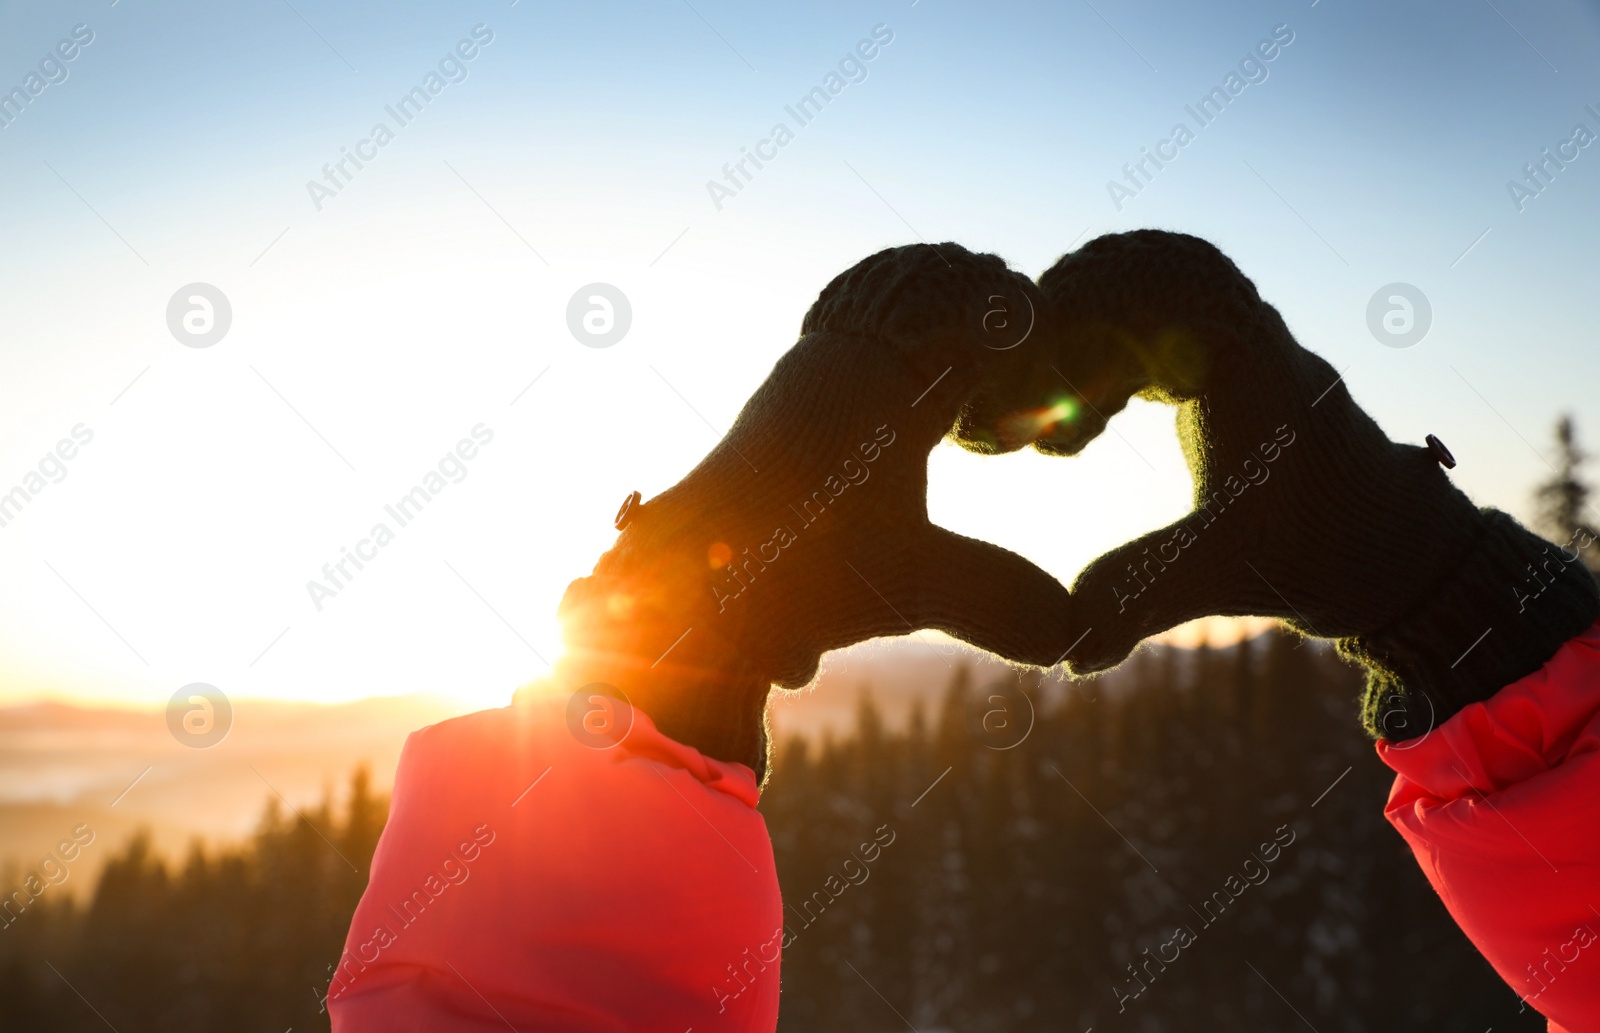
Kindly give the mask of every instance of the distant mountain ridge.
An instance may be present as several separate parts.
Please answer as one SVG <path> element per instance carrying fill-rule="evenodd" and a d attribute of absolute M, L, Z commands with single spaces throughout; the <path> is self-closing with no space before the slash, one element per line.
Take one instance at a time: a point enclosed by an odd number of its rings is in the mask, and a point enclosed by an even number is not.
<path fill-rule="evenodd" d="M 0 893 L 39 863 L 40 858 L 75 827 L 86 823 L 96 834 L 71 878 L 72 893 L 87 889 L 104 858 L 139 827 L 149 827 L 158 850 L 179 854 L 192 839 L 235 840 L 253 831 L 269 796 L 279 795 L 292 807 L 315 805 L 331 787 L 342 786 L 355 766 L 367 764 L 380 787 L 388 784 L 406 734 L 469 709 L 445 697 L 420 695 L 369 699 L 335 705 L 243 699 L 234 701 L 233 725 L 224 741 L 205 751 L 186 747 L 169 734 L 164 711 L 82 706 L 45 700 L 0 708 L 0 876 Z M 13 863 L 21 867 L 15 879 L 4 868 Z"/>
<path fill-rule="evenodd" d="M 79 706 L 51 700 L 0 707 L 0 893 L 36 865 L 44 853 L 79 824 L 87 824 L 97 835 L 71 880 L 74 893 L 90 887 L 101 863 L 139 827 L 149 828 L 156 849 L 176 857 L 197 837 L 210 842 L 237 840 L 254 831 L 270 796 L 298 809 L 316 806 L 327 794 L 341 792 L 353 768 L 366 764 L 377 791 L 388 791 L 403 742 L 412 730 L 470 711 L 471 707 L 442 695 L 416 694 L 335 704 L 235 699 L 233 725 L 224 741 L 205 751 L 182 746 L 168 731 L 164 711 Z M 861 694 L 869 689 L 886 725 L 901 728 L 918 699 L 931 709 L 963 666 L 977 689 L 1018 684 L 1021 671 L 1003 660 L 947 639 L 913 637 L 872 641 L 828 654 L 814 685 L 797 692 L 775 693 L 770 716 L 776 737 L 846 735 L 853 726 Z M 1065 691 L 1071 682 L 1053 673 L 1039 689 L 1043 696 Z M 1114 690 L 1116 674 L 1096 682 L 1093 691 Z M 6 868 L 21 865 L 14 879 Z"/>

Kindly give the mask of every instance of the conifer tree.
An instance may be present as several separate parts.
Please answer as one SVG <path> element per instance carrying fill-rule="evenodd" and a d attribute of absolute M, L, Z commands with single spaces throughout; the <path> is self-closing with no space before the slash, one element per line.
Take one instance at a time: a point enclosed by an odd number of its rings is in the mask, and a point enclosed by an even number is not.
<path fill-rule="evenodd" d="M 1589 502 L 1592 489 L 1582 473 L 1588 456 L 1578 444 L 1575 426 L 1570 415 L 1562 415 L 1555 426 L 1556 458 L 1551 477 L 1535 489 L 1538 528 L 1570 553 L 1576 549 L 1591 571 L 1600 570 L 1600 534 L 1595 528 L 1600 522 Z"/>

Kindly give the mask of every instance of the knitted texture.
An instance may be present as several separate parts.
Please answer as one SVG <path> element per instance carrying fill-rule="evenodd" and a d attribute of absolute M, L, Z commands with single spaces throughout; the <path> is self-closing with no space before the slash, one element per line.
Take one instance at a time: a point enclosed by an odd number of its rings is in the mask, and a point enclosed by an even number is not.
<path fill-rule="evenodd" d="M 764 774 L 767 744 L 763 716 L 769 686 L 801 687 L 814 675 L 822 652 L 877 636 L 933 627 L 1015 660 L 1045 665 L 1058 660 L 1060 630 L 1070 624 L 1070 598 L 1061 584 L 1016 554 L 933 526 L 926 512 L 926 458 L 985 380 L 1017 363 L 1048 336 L 1032 328 L 1041 304 L 1036 287 L 997 258 L 944 244 L 900 247 L 874 254 L 831 281 L 803 320 L 800 338 L 748 401 L 726 436 L 681 482 L 642 505 L 589 577 L 572 583 L 561 606 L 571 654 L 558 681 L 573 691 L 585 682 L 608 682 L 648 714 L 664 733 L 717 759 L 744 762 Z"/>
<path fill-rule="evenodd" d="M 1039 404 L 1041 385 L 1070 384 L 1086 415 L 1079 428 L 1064 426 L 1035 446 L 1046 452 L 1076 452 L 1135 394 L 1176 404 L 1179 437 L 1194 481 L 1193 513 L 1111 551 L 1087 566 L 1073 586 L 1080 624 L 1092 628 L 1074 647 L 1068 661 L 1077 672 L 1102 671 L 1122 661 L 1143 638 L 1204 615 L 1263 615 L 1282 619 L 1305 634 L 1329 638 L 1371 672 L 1361 715 L 1368 732 L 1394 740 L 1411 739 L 1543 664 L 1561 644 L 1593 622 L 1600 606 L 1594 581 L 1581 564 L 1497 511 L 1480 511 L 1452 484 L 1428 449 L 1392 442 L 1356 404 L 1333 367 L 1298 344 L 1277 312 L 1228 258 L 1206 241 L 1180 234 L 1145 230 L 1099 238 L 1066 256 L 1040 278 L 1057 334 L 1051 360 L 1032 354 L 1033 370 L 1013 378 L 995 401 L 996 412 Z"/>

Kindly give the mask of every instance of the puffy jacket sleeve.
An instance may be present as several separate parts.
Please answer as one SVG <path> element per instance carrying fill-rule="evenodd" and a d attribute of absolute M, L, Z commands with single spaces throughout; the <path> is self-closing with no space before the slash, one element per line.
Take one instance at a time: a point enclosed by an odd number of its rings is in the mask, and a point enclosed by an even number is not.
<path fill-rule="evenodd" d="M 1552 1033 L 1600 1032 L 1600 624 L 1565 644 L 1541 669 L 1508 686 L 1486 701 L 1468 706 L 1419 739 L 1377 743 L 1379 755 L 1397 773 L 1385 815 L 1408 842 L 1427 877 L 1460 927 L 1522 999 L 1549 1019 Z"/>
<path fill-rule="evenodd" d="M 398 764 L 389 819 L 326 996 L 334 1033 L 499 1033 L 507 1028 L 595 1033 L 771 1032 L 777 1023 L 782 904 L 754 774 L 747 766 L 716 761 L 659 733 L 647 715 L 618 702 L 607 723 L 617 734 L 591 735 L 587 725 L 569 726 L 564 699 L 542 701 L 463 716 L 412 733 Z"/>

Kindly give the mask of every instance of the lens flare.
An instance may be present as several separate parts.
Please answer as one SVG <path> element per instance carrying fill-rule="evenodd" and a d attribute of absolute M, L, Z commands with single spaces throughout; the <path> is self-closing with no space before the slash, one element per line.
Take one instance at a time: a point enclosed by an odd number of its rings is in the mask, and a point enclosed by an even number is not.
<path fill-rule="evenodd" d="M 1081 403 L 1076 397 L 1060 396 L 1047 407 L 1026 410 L 1013 414 L 1001 422 L 1002 437 L 1011 445 L 1024 445 L 1051 435 L 1060 425 L 1074 423 L 1081 414 Z"/>
<path fill-rule="evenodd" d="M 1079 401 L 1073 397 L 1063 396 L 1042 414 L 1048 425 L 1052 426 L 1064 422 L 1070 423 L 1076 420 L 1081 411 L 1081 407 Z"/>

